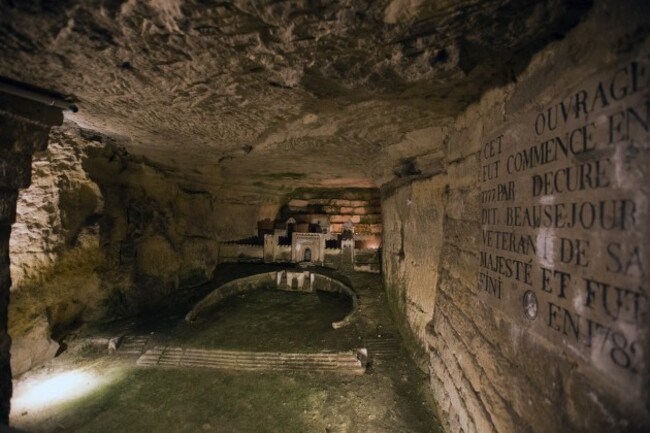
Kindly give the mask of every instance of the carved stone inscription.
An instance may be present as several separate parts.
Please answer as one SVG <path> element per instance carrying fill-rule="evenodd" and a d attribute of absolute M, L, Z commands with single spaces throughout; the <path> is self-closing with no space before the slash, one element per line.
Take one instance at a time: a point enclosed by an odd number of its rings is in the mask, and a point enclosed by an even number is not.
<path fill-rule="evenodd" d="M 618 386 L 641 393 L 646 378 L 648 291 L 650 277 L 648 270 L 650 175 L 650 57 L 644 56 L 584 82 L 575 90 L 527 115 L 504 131 L 485 137 L 480 154 L 481 216 L 480 258 L 477 282 L 481 300 L 530 326 L 531 331 L 545 337 L 569 355 L 601 372 Z"/>

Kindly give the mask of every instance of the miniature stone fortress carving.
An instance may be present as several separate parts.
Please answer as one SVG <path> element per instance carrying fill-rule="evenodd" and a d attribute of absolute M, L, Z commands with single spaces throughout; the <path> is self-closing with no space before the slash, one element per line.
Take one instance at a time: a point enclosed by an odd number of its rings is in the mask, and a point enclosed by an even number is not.
<path fill-rule="evenodd" d="M 258 221 L 257 236 L 246 239 L 222 243 L 220 249 L 220 262 L 302 263 L 305 267 L 311 264 L 344 270 L 352 270 L 378 273 L 380 269 L 381 226 L 379 203 L 373 200 L 317 199 L 307 197 L 307 199 L 293 199 L 285 206 L 276 220 L 267 219 Z"/>

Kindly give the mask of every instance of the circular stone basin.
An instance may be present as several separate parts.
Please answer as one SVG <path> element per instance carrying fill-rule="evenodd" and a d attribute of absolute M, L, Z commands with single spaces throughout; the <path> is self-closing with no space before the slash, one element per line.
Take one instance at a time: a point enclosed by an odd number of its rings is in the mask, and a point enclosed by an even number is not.
<path fill-rule="evenodd" d="M 275 289 L 286 292 L 312 293 L 316 291 L 332 292 L 345 295 L 350 298 L 352 307 L 351 312 L 341 319 L 332 322 L 332 327 L 338 329 L 351 323 L 357 310 L 358 305 L 356 293 L 350 288 L 336 279 L 320 274 L 307 271 L 297 271 L 283 270 L 285 271 L 261 273 L 237 279 L 224 284 L 213 291 L 196 304 L 186 316 L 186 321 L 193 321 L 207 310 L 213 308 L 224 300 L 234 295 L 258 289 Z"/>
<path fill-rule="evenodd" d="M 355 328 L 351 326 L 340 329 L 334 329 L 331 323 L 341 320 L 351 311 L 351 299 L 345 295 L 318 291 L 314 293 L 298 293 L 259 289 L 231 296 L 204 310 L 191 322 L 183 321 L 158 338 L 163 338 L 169 344 L 179 344 L 185 347 L 213 348 L 258 351 L 307 352 L 326 350 L 339 351 L 350 350 L 359 346 L 359 336 Z"/>

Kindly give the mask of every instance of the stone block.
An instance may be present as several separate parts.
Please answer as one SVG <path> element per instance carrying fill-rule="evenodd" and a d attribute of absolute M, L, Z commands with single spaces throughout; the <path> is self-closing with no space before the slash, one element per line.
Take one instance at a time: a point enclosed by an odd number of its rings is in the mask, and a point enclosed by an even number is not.
<path fill-rule="evenodd" d="M 306 200 L 297 199 L 293 199 L 287 204 L 292 208 L 302 208 L 307 207 L 310 203 L 310 202 Z"/>
<path fill-rule="evenodd" d="M 478 155 L 475 154 L 451 163 L 447 166 L 447 170 L 450 188 L 452 189 L 473 187 L 477 184 L 480 170 Z"/>
<path fill-rule="evenodd" d="M 441 358 L 452 380 L 454 387 L 459 388 L 461 385 L 461 379 L 462 373 L 460 370 L 452 351 L 446 348 L 441 351 Z"/>
<path fill-rule="evenodd" d="M 355 233 L 362 235 L 378 235 L 382 234 L 382 224 L 357 224 L 355 227 Z"/>
<path fill-rule="evenodd" d="M 371 205 L 369 201 L 359 200 L 354 200 L 350 201 L 349 205 L 353 207 L 367 207 Z"/>
<path fill-rule="evenodd" d="M 480 215 L 480 193 L 479 189 L 475 188 L 468 189 L 464 188 L 460 188 L 451 190 L 446 201 L 446 215 L 451 218 L 461 220 L 466 220 L 479 221 Z"/>
<path fill-rule="evenodd" d="M 459 426 L 457 417 L 459 412 L 465 411 L 464 405 L 462 400 L 457 390 L 454 386 L 450 377 L 449 379 L 443 382 L 446 392 L 449 397 L 450 404 L 449 415 L 450 426 L 452 426 L 452 431 L 458 431 Z"/>
<path fill-rule="evenodd" d="M 430 359 L 431 384 L 434 397 L 441 411 L 445 414 L 449 412 L 450 406 L 450 401 L 448 393 L 446 391 L 444 383 L 447 380 L 446 371 L 438 353 L 432 351 Z"/>
<path fill-rule="evenodd" d="M 473 394 L 480 389 L 481 376 L 483 373 L 481 367 L 475 360 L 474 355 L 466 351 L 465 347 L 461 347 L 457 340 L 455 339 L 449 341 L 459 366 L 462 371 L 463 377 L 467 383 L 466 390 L 467 394 Z"/>
<path fill-rule="evenodd" d="M 444 318 L 440 318 L 437 326 L 440 331 L 436 340 L 439 347 L 444 347 L 444 349 L 436 349 L 439 351 L 446 351 L 457 360 L 458 370 L 459 375 L 456 380 L 459 387 L 466 387 L 466 393 L 471 395 L 480 389 L 481 383 L 481 378 L 484 374 L 482 368 L 473 355 L 458 337 L 458 335 Z M 439 313 L 438 316 L 443 317 Z"/>
<path fill-rule="evenodd" d="M 459 281 L 471 292 L 476 292 L 476 286 L 479 254 L 475 251 L 468 251 L 462 250 L 455 245 L 447 243 L 443 246 L 440 262 L 442 267 L 455 279 Z"/>
<path fill-rule="evenodd" d="M 470 398 L 467 405 L 469 417 L 468 426 L 468 432 L 481 433 L 485 432 L 496 433 L 496 431 L 490 420 L 490 415 L 478 401 L 476 398 Z"/>
<path fill-rule="evenodd" d="M 450 136 L 447 146 L 447 160 L 451 162 L 460 160 L 480 151 L 483 130 L 482 126 L 483 122 L 477 113 L 471 114 L 474 118 L 471 124 L 465 125 L 457 125 L 462 129 L 457 129 Z M 468 111 L 477 111 L 474 105 Z"/>
<path fill-rule="evenodd" d="M 343 224 L 333 223 L 334 224 L 330 224 L 330 232 L 335 233 L 342 233 L 343 229 Z"/>
<path fill-rule="evenodd" d="M 330 201 L 329 199 L 313 199 L 309 200 L 309 202 L 314 205 L 318 205 L 320 206 L 327 205 L 331 202 Z"/>
<path fill-rule="evenodd" d="M 455 220 L 448 217 L 445 221 L 446 241 L 458 246 L 463 249 L 471 250 L 476 248 L 478 246 L 480 234 L 480 228 L 478 223 L 473 221 Z"/>
<path fill-rule="evenodd" d="M 340 224 L 347 222 L 349 218 L 349 216 L 343 215 L 330 215 L 329 218 L 329 222 L 332 223 L 342 223 Z"/>

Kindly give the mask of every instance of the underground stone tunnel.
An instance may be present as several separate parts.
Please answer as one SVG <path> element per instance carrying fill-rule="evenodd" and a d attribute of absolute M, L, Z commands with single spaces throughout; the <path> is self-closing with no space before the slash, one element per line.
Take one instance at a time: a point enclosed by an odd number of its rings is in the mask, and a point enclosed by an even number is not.
<path fill-rule="evenodd" d="M 481 432 L 650 432 L 648 304 L 650 69 L 650 3 L 642 0 L 301 0 L 291 1 L 99 0 L 27 1 L 1 0 L 0 9 L 0 429 L 40 432 Z"/>

